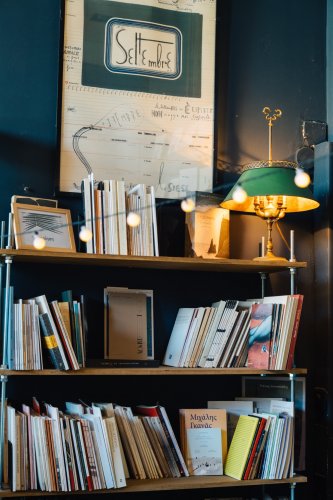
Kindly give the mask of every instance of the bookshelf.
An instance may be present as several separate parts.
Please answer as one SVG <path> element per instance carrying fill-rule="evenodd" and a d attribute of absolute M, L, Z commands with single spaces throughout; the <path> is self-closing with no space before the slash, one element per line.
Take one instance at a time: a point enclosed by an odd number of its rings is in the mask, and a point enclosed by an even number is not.
<path fill-rule="evenodd" d="M 19 262 L 21 268 L 43 264 L 63 269 L 66 273 L 74 268 L 85 269 L 88 274 L 94 269 L 101 268 L 112 272 L 116 268 L 127 271 L 129 286 L 132 270 L 144 271 L 151 274 L 172 271 L 203 273 L 223 273 L 238 274 L 240 280 L 242 274 L 259 274 L 260 276 L 278 272 L 290 272 L 292 287 L 295 270 L 308 267 L 305 262 L 264 262 L 260 263 L 249 260 L 208 260 L 177 257 L 144 257 L 95 255 L 74 253 L 68 254 L 40 251 L 0 250 L 2 263 L 6 268 L 6 284 L 8 289 L 12 266 Z M 0 373 L 2 385 L 2 400 L 6 395 L 6 387 L 10 380 L 23 380 L 27 386 L 31 378 L 35 381 L 50 377 L 56 377 L 60 388 L 64 377 L 74 385 L 77 376 L 80 380 L 88 378 L 94 380 L 94 377 L 110 377 L 116 380 L 129 380 L 128 387 L 134 381 L 142 379 L 147 380 L 167 380 L 171 389 L 173 383 L 188 383 L 190 377 L 208 380 L 212 387 L 212 376 L 216 381 L 216 391 L 218 391 L 223 377 L 234 380 L 246 375 L 264 375 L 285 376 L 293 381 L 296 376 L 305 376 L 308 371 L 304 368 L 294 368 L 290 370 L 263 370 L 243 368 L 174 368 L 162 366 L 155 368 L 86 368 L 75 371 L 61 371 L 53 369 L 46 369 L 39 371 L 25 371 L 7 370 L 1 366 Z M 290 478 L 279 480 L 256 480 L 238 481 L 226 476 L 209 476 L 203 477 L 193 476 L 175 479 L 137 480 L 128 480 L 126 488 L 111 490 L 96 490 L 92 492 L 82 491 L 68 493 L 32 491 L 15 493 L 7 490 L 0 490 L 0 497 L 14 498 L 24 496 L 42 497 L 46 496 L 87 494 L 142 493 L 156 491 L 192 490 L 258 486 L 280 484 L 291 485 L 290 498 L 293 499 L 295 494 L 294 489 L 296 484 L 308 482 L 304 475 L 296 475 Z M 218 291 L 221 296 L 227 292 Z M 81 395 L 85 396 L 84 386 Z M 157 330 L 154 341 L 159 334 Z M 52 282 L 48 287 L 52 290 Z M 97 286 L 95 282 L 89 286 Z"/>

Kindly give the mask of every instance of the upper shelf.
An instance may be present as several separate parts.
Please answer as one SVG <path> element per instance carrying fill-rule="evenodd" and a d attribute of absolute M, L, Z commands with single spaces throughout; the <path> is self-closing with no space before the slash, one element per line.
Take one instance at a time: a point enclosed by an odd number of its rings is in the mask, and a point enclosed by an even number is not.
<path fill-rule="evenodd" d="M 82 253 L 71 253 L 44 251 L 24 250 L 14 250 L 0 249 L 0 253 L 2 257 L 11 256 L 18 262 L 31 262 L 63 264 L 120 267 L 154 269 L 186 270 L 197 271 L 230 272 L 250 272 L 248 273 L 260 272 L 271 273 L 286 270 L 290 268 L 305 268 L 308 264 L 305 262 L 273 261 L 269 262 L 259 262 L 251 260 L 231 259 L 210 259 L 179 257 L 152 257 L 130 256 L 99 255 Z"/>

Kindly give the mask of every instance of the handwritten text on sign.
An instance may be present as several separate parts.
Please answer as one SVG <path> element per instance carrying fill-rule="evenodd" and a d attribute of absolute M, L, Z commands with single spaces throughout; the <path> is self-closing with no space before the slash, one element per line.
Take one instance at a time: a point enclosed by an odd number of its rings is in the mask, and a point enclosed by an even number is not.
<path fill-rule="evenodd" d="M 182 34 L 176 27 L 161 25 L 154 23 L 118 18 L 111 18 L 106 25 L 105 50 L 105 65 L 108 70 L 112 72 L 133 74 L 166 79 L 177 79 L 181 75 L 182 69 Z"/>

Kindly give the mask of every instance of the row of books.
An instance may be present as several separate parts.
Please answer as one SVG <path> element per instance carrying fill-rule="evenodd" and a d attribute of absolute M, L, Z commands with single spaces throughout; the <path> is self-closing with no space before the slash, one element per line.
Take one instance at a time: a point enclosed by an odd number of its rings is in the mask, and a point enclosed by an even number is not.
<path fill-rule="evenodd" d="M 211 307 L 179 308 L 163 361 L 164 365 L 179 367 L 203 367 L 207 368 L 248 366 L 253 368 L 268 369 L 292 369 L 295 348 L 303 301 L 303 295 L 285 295 L 244 301 L 232 300 L 223 300 L 213 303 Z"/>
<path fill-rule="evenodd" d="M 138 184 L 126 190 L 124 181 L 110 180 L 104 180 L 95 185 L 92 173 L 82 181 L 82 189 L 86 229 L 91 231 L 93 238 L 87 242 L 87 253 L 120 255 L 159 256 L 154 187 L 143 184 Z M 126 217 L 131 211 L 140 217 L 140 223 L 135 226 L 126 225 Z"/>
<path fill-rule="evenodd" d="M 113 287 L 109 286 L 104 289 L 104 358 L 115 360 L 152 360 L 154 357 L 154 327 L 153 304 L 153 290 L 135 289 L 130 289 L 123 287 Z"/>
<path fill-rule="evenodd" d="M 187 476 L 189 475 L 183 458 L 164 407 L 160 406 L 149 407 L 140 406 L 135 409 L 135 415 L 131 408 L 110 403 L 94 403 L 90 406 L 67 401 L 64 412 L 46 402 L 42 407 L 34 397 L 32 406 L 24 405 L 18 410 L 8 404 L 6 412 L 4 462 L 3 474 L 4 482 L 9 484 L 13 491 L 23 491 L 39 489 L 43 491 L 90 491 L 126 487 L 126 478 L 147 479 Z"/>
<path fill-rule="evenodd" d="M 49 303 L 45 295 L 40 296 L 25 300 L 19 299 L 13 302 L 13 287 L 10 291 L 11 302 L 9 323 L 10 331 L 7 348 L 8 356 L 8 368 L 14 370 L 36 370 L 43 369 L 43 349 L 48 354 L 51 365 L 56 369 L 65 370 L 71 369 L 76 370 L 85 366 L 87 326 L 84 299 L 83 295 L 79 300 L 74 300 L 70 290 L 63 292 L 61 301 L 54 300 Z"/>
<path fill-rule="evenodd" d="M 269 413 L 254 413 L 250 415 L 241 415 L 238 420 L 237 425 L 227 455 L 225 467 L 225 474 L 236 479 L 281 479 L 292 477 L 293 473 L 294 415 L 294 406 L 292 402 L 271 400 Z"/>

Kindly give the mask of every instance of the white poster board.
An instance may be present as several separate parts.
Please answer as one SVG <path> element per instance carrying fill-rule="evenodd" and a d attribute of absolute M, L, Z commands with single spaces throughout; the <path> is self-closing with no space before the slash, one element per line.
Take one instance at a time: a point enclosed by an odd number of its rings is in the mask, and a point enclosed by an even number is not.
<path fill-rule="evenodd" d="M 216 0 L 140 0 L 135 2 L 126 0 L 66 0 L 65 9 L 62 113 L 59 191 L 80 192 L 82 179 L 92 172 L 96 181 L 107 179 L 124 180 L 127 184 L 142 183 L 155 186 L 156 197 L 178 199 L 193 191 L 211 191 L 213 180 L 213 145 Z"/>

